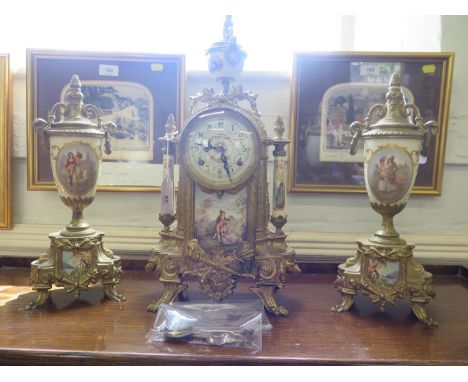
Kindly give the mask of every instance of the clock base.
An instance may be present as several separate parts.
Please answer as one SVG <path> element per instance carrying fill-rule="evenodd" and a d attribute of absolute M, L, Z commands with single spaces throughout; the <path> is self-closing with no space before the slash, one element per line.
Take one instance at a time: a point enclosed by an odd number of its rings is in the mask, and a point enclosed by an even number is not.
<path fill-rule="evenodd" d="M 178 296 L 186 300 L 185 292 L 188 287 L 184 282 L 184 275 L 197 276 L 200 284 L 200 290 L 216 303 L 233 294 L 238 278 L 249 278 L 256 283 L 249 289 L 260 298 L 269 313 L 280 316 L 288 316 L 287 308 L 277 304 L 274 295 L 275 291 L 284 287 L 287 272 L 301 272 L 295 262 L 295 251 L 286 246 L 285 235 L 271 234 L 259 241 L 256 247 L 256 252 L 252 250 L 248 242 L 242 243 L 239 250 L 226 256 L 223 250 L 215 251 L 209 254 L 205 252 L 196 239 L 185 241 L 179 236 L 171 232 L 161 233 L 161 242 L 150 252 L 150 259 L 146 267 L 146 271 L 153 271 L 165 288 L 161 297 L 147 306 L 147 311 L 156 312 L 161 304 L 173 302 Z"/>
<path fill-rule="evenodd" d="M 356 254 L 338 267 L 338 275 L 335 284 L 342 297 L 341 303 L 332 307 L 333 312 L 347 312 L 355 302 L 355 298 L 358 293 L 369 296 L 371 301 L 379 305 L 380 311 L 384 311 L 385 304 L 396 305 L 397 299 L 403 299 L 408 298 L 411 304 L 411 309 L 418 319 L 429 327 L 437 326 L 437 322 L 430 317 L 426 311 L 425 307 L 435 295 L 432 284 L 432 274 L 426 271 L 421 264 L 416 263 L 413 254 L 414 244 L 400 244 L 396 245 L 382 244 L 376 244 L 368 239 L 357 240 L 358 248 Z"/>

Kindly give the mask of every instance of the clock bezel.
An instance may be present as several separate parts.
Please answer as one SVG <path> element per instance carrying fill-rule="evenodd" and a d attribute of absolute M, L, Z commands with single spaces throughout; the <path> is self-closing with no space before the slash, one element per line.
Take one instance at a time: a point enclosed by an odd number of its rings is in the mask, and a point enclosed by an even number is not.
<path fill-rule="evenodd" d="M 190 178 L 198 184 L 204 189 L 209 190 L 222 191 L 236 189 L 245 184 L 253 175 L 259 163 L 261 147 L 261 140 L 257 124 L 253 118 L 247 113 L 239 109 L 226 106 L 210 107 L 200 110 L 187 120 L 180 135 L 180 162 L 186 171 Z M 254 143 L 252 149 L 252 155 L 253 159 L 248 167 L 244 171 L 243 175 L 234 181 L 227 183 L 215 183 L 198 171 L 194 170 L 192 161 L 190 160 L 188 146 L 188 137 L 191 131 L 199 125 L 201 116 L 215 115 L 221 112 L 225 113 L 226 116 L 234 119 L 249 131 L 253 132 L 253 139 Z"/>

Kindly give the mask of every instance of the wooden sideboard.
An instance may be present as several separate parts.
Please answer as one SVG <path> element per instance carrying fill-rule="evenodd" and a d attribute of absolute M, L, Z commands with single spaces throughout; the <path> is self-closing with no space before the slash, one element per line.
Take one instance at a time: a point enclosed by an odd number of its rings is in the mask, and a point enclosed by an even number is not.
<path fill-rule="evenodd" d="M 62 289 L 52 290 L 50 302 L 41 309 L 28 311 L 23 308 L 33 299 L 33 292 L 28 289 L 29 267 L 0 267 L 0 297 L 9 301 L 0 306 L 0 364 L 67 365 L 150 365 L 172 364 L 275 365 L 279 364 L 336 365 L 398 364 L 409 365 L 468 365 L 468 280 L 459 274 L 438 274 L 433 277 L 437 296 L 428 306 L 428 311 L 439 323 L 439 328 L 428 329 L 412 315 L 407 301 L 399 301 L 397 306 L 387 306 L 383 313 L 365 296 L 358 297 L 354 308 L 346 313 L 334 313 L 329 309 L 341 299 L 333 285 L 335 273 L 307 273 L 290 275 L 285 288 L 278 293 L 278 301 L 289 309 L 291 315 L 287 318 L 268 316 L 274 329 L 263 335 L 263 349 L 259 351 L 235 348 L 166 343 L 146 344 L 145 336 L 153 324 L 156 315 L 145 311 L 147 304 L 160 295 L 162 288 L 153 275 L 139 270 L 126 270 L 118 290 L 128 297 L 124 304 L 105 300 L 100 286 L 82 294 L 81 300 L 76 301 Z M 248 290 L 249 282 L 242 280 L 232 298 L 242 300 L 256 298 Z M 190 282 L 188 296 L 192 301 L 204 299 L 196 282 Z"/>

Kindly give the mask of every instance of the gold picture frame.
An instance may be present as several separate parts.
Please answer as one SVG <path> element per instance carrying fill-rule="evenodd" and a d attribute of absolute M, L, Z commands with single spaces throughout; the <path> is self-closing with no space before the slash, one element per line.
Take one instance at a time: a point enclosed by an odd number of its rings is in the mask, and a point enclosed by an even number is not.
<path fill-rule="evenodd" d="M 304 52 L 295 54 L 293 69 L 291 107 L 289 165 L 289 174 L 288 192 L 366 193 L 363 172 L 362 158 L 349 156 L 348 152 L 350 139 L 349 132 L 349 124 L 364 117 L 372 104 L 381 103 L 381 98 L 387 90 L 389 80 L 394 71 L 399 71 L 402 78 L 404 94 L 408 101 L 414 100 L 420 107 L 423 118 L 436 120 L 439 127 L 439 133 L 433 146 L 426 157 L 421 157 L 422 164 L 426 160 L 426 165 L 421 165 L 412 194 L 441 195 L 450 97 L 454 56 L 453 52 L 430 53 L 338 52 L 320 53 Z"/>
<path fill-rule="evenodd" d="M 11 82 L 9 62 L 9 54 L 0 54 L 0 229 L 11 229 L 13 224 L 12 209 L 12 182 L 11 173 L 12 142 L 11 119 Z"/>
<path fill-rule="evenodd" d="M 35 118 L 46 118 L 51 107 L 57 102 L 62 101 L 71 76 L 77 74 L 81 80 L 84 102 L 98 106 L 105 120 L 116 122 L 116 128 L 111 133 L 112 154 L 103 158 L 97 191 L 159 191 L 162 178 L 162 145 L 158 138 L 164 136 L 166 119 L 172 113 L 175 117 L 177 127 L 182 125 L 184 113 L 185 69 L 185 55 L 146 54 L 138 53 L 113 53 L 27 49 L 28 174 L 28 190 L 56 190 L 51 171 L 49 153 L 42 149 L 42 137 L 32 130 L 32 123 Z"/>

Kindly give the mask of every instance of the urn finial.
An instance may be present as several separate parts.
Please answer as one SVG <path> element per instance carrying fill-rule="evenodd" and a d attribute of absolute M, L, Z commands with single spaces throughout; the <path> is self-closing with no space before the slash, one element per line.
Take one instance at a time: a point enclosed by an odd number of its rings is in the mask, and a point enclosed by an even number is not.
<path fill-rule="evenodd" d="M 166 136 L 171 139 L 173 139 L 174 135 L 177 133 L 177 129 L 174 115 L 171 113 L 168 117 L 165 126 Z"/>
<path fill-rule="evenodd" d="M 405 104 L 404 97 L 401 87 L 401 78 L 399 73 L 393 73 L 386 96 L 386 114 L 384 118 L 386 120 L 390 120 L 398 122 L 404 122 L 412 124 L 411 122 L 410 115 L 405 108 Z"/>
<path fill-rule="evenodd" d="M 84 117 L 82 112 L 84 105 L 84 96 L 81 90 L 81 83 L 78 75 L 73 75 L 70 81 L 69 87 L 66 92 L 64 97 L 65 103 L 65 109 L 64 113 L 66 119 L 79 119 Z"/>
<path fill-rule="evenodd" d="M 226 15 L 223 32 L 223 37 L 225 41 L 229 42 L 233 39 L 235 39 L 234 35 L 233 34 L 233 28 L 232 15 Z"/>
<path fill-rule="evenodd" d="M 391 87 L 394 86 L 401 87 L 401 78 L 399 73 L 398 72 L 394 72 L 392 76 L 389 84 Z"/>
<path fill-rule="evenodd" d="M 282 139 L 280 138 L 284 138 L 284 134 L 285 130 L 284 123 L 281 117 L 281 116 L 278 115 L 275 122 L 275 126 L 274 130 L 276 134 L 276 137 Z"/>

